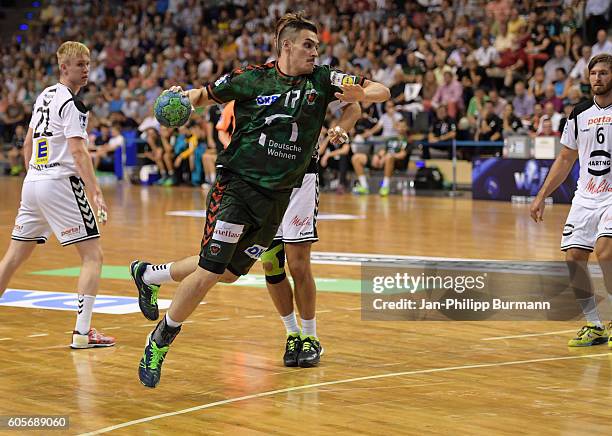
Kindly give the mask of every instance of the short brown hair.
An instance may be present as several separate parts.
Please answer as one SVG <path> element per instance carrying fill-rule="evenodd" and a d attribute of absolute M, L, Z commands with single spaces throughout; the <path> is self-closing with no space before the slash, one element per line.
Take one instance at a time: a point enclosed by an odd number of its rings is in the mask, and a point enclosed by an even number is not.
<path fill-rule="evenodd" d="M 66 63 L 70 59 L 72 59 L 81 56 L 90 56 L 90 52 L 88 48 L 83 44 L 79 42 L 73 41 L 67 41 L 61 44 L 56 53 L 58 61 L 58 64 Z"/>
<path fill-rule="evenodd" d="M 607 53 L 603 53 L 595 56 L 591 59 L 588 65 L 588 67 L 589 73 L 596 64 L 601 63 L 605 63 L 610 70 L 612 70 L 612 55 Z"/>
<path fill-rule="evenodd" d="M 304 12 L 301 12 L 295 13 L 288 13 L 279 19 L 276 25 L 275 34 L 275 38 L 277 53 L 277 55 L 280 55 L 281 49 L 281 42 L 284 36 L 285 37 L 295 38 L 296 33 L 302 30 L 309 30 L 315 33 L 319 33 L 316 24 L 304 16 Z"/>

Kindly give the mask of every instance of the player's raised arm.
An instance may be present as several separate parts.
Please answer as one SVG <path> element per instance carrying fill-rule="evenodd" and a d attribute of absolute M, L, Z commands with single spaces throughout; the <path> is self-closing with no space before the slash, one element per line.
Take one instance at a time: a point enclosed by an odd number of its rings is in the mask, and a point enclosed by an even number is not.
<path fill-rule="evenodd" d="M 356 84 L 349 84 L 341 85 L 340 88 L 343 92 L 336 92 L 335 97 L 344 102 L 354 103 L 355 102 L 367 102 L 376 103 L 383 102 L 389 99 L 391 95 L 389 88 L 382 84 L 381 83 L 365 80 L 363 86 Z"/>

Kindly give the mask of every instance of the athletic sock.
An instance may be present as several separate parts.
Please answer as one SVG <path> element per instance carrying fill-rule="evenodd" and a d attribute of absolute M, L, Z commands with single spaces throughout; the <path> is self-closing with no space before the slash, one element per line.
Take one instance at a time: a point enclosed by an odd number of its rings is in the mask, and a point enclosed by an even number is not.
<path fill-rule="evenodd" d="M 595 297 L 594 296 L 584 299 L 578 299 L 576 300 L 580 305 L 587 322 L 595 324 L 598 327 L 603 327 L 603 324 L 599 316 L 596 305 Z"/>
<path fill-rule="evenodd" d="M 294 310 L 292 313 L 286 316 L 281 316 L 281 320 L 282 320 L 284 324 L 286 329 L 287 335 L 300 333 L 300 329 L 298 324 L 297 322 L 297 318 Z"/>
<path fill-rule="evenodd" d="M 316 316 L 315 318 L 308 320 L 301 319 L 302 329 L 302 335 L 305 336 L 310 336 L 317 337 L 316 328 Z"/>
<path fill-rule="evenodd" d="M 162 264 L 154 265 L 147 265 L 145 272 L 143 276 L 143 280 L 146 284 L 151 285 L 158 285 L 163 283 L 172 281 L 172 278 L 170 274 L 171 263 Z"/>
<path fill-rule="evenodd" d="M 359 182 L 362 187 L 367 188 L 368 186 L 368 184 L 367 179 L 365 175 L 359 175 L 358 178 Z"/>
<path fill-rule="evenodd" d="M 78 301 L 77 318 L 75 326 L 75 331 L 81 334 L 88 334 L 90 327 L 92 315 L 92 312 L 96 296 L 80 294 L 78 296 Z"/>

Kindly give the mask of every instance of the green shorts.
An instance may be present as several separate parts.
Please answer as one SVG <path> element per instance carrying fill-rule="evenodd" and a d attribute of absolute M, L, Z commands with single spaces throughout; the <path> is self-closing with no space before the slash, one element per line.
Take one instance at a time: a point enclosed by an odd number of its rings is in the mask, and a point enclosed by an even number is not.
<path fill-rule="evenodd" d="M 219 170 L 215 183 L 208 194 L 206 219 L 200 254 L 199 267 L 217 274 L 222 274 L 226 268 L 235 275 L 245 275 L 272 242 L 289 203 L 291 190 L 279 192 L 267 190 L 247 182 L 235 174 L 227 171 Z"/>

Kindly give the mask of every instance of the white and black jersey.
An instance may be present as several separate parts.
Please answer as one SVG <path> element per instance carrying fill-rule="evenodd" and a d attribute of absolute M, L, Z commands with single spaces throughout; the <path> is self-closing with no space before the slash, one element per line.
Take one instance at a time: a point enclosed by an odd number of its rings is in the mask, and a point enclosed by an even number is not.
<path fill-rule="evenodd" d="M 612 147 L 612 104 L 604 108 L 600 107 L 593 99 L 576 105 L 564 127 L 561 144 L 571 149 L 578 150 L 579 155 L 580 169 L 578 184 L 573 203 L 589 208 L 599 208 L 612 204 L 612 176 L 611 169 Z"/>
<path fill-rule="evenodd" d="M 72 92 L 67 86 L 59 83 L 45 89 L 39 96 L 34 104 L 31 121 L 29 125 L 33 133 L 33 149 L 25 182 L 48 179 L 57 179 L 77 175 L 74 159 L 69 149 L 67 139 L 73 137 L 88 138 L 86 130 L 88 121 L 88 113 L 85 106 Z"/>

